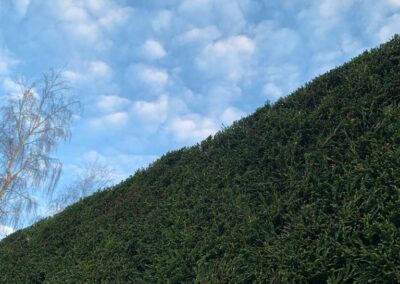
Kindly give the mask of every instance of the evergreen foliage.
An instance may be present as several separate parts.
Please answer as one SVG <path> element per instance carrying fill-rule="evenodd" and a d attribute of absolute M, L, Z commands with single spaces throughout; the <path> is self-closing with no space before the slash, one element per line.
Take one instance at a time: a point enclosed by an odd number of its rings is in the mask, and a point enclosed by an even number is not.
<path fill-rule="evenodd" d="M 166 154 L 147 169 L 142 170 L 115 187 L 98 193 L 75 204 L 55 216 L 11 235 L 0 242 L 0 283 L 287 283 L 399 283 L 400 276 L 400 37 L 396 36 L 390 42 L 357 57 L 348 63 L 319 77 L 273 105 L 267 104 L 254 113 L 195 146 Z"/>

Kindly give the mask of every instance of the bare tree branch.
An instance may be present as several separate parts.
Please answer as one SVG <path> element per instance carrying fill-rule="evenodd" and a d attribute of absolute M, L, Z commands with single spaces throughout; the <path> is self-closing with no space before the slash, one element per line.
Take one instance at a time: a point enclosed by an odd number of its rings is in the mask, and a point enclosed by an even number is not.
<path fill-rule="evenodd" d="M 72 182 L 69 184 L 58 193 L 56 198 L 50 203 L 50 211 L 54 214 L 59 212 L 69 205 L 99 190 L 103 189 L 112 185 L 115 179 L 115 171 L 109 166 L 101 162 L 97 159 L 93 159 L 83 164 L 77 171 L 72 179 Z"/>
<path fill-rule="evenodd" d="M 43 81 L 37 86 L 33 84 L 29 85 L 20 80 L 16 83 L 20 85 L 20 93 L 9 97 L 8 101 L 0 109 L 0 221 L 12 219 L 16 223 L 23 210 L 31 210 L 34 203 L 32 197 L 33 191 L 46 185 L 48 194 L 55 189 L 62 167 L 59 160 L 51 156 L 59 143 L 68 140 L 71 134 L 70 129 L 73 113 L 79 109 L 80 105 L 77 99 L 66 94 L 70 89 L 68 85 L 57 72 L 51 72 L 43 75 Z"/>

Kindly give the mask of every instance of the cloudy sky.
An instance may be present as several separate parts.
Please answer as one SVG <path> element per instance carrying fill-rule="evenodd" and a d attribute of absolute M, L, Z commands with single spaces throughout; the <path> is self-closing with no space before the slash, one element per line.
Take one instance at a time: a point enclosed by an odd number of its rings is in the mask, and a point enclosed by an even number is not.
<path fill-rule="evenodd" d="M 164 0 L 0 0 L 0 96 L 4 97 L 14 91 L 17 77 L 32 81 L 39 80 L 41 74 L 52 69 L 63 69 L 63 75 L 73 87 L 72 91 L 83 103 L 84 111 L 74 121 L 71 143 L 60 145 L 57 153 L 67 170 L 87 159 L 96 157 L 114 167 L 120 178 L 126 177 L 138 168 L 143 167 L 167 151 L 196 143 L 243 116 L 248 115 L 267 101 L 273 102 L 290 93 L 317 75 L 345 62 L 364 50 L 389 40 L 400 28 L 400 0 Z"/>

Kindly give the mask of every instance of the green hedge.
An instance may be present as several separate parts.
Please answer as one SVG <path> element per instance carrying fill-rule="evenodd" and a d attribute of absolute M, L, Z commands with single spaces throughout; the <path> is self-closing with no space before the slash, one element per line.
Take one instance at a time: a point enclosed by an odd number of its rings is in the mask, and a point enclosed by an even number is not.
<path fill-rule="evenodd" d="M 59 214 L 9 236 L 0 243 L 0 283 L 193 283 L 287 283 L 399 283 L 400 276 L 400 38 L 396 36 L 390 42 L 357 57 L 348 63 L 315 79 L 289 96 L 271 105 L 267 104 L 254 113 L 195 146 L 166 154 L 147 169 L 142 170 L 115 187 L 95 194 L 69 207 Z"/>

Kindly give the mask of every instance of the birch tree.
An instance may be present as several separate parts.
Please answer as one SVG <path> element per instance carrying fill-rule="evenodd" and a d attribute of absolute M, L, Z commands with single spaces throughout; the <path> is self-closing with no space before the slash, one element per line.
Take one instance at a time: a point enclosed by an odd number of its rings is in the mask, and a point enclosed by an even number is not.
<path fill-rule="evenodd" d="M 37 85 L 30 85 L 18 81 L 19 92 L 8 96 L 0 108 L 0 220 L 11 219 L 16 223 L 23 212 L 32 210 L 34 203 L 33 194 L 40 189 L 45 189 L 48 194 L 54 189 L 60 176 L 62 165 L 60 161 L 52 155 L 60 142 L 68 140 L 71 134 L 70 127 L 74 112 L 79 109 L 79 103 L 76 99 L 68 95 L 69 88 L 67 83 L 62 78 L 59 73 L 53 72 L 43 75 L 42 81 Z"/>
<path fill-rule="evenodd" d="M 80 167 L 75 170 L 71 177 L 71 182 L 67 184 L 64 188 L 58 189 L 55 193 L 56 197 L 50 204 L 50 212 L 53 214 L 58 213 L 73 203 L 78 201 L 83 198 L 90 195 L 99 190 L 112 186 L 115 180 L 116 175 L 114 169 L 98 159 L 99 158 L 94 158 L 83 163 Z"/>

